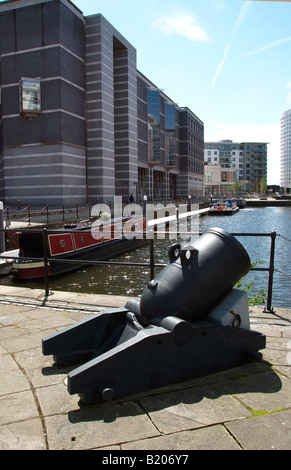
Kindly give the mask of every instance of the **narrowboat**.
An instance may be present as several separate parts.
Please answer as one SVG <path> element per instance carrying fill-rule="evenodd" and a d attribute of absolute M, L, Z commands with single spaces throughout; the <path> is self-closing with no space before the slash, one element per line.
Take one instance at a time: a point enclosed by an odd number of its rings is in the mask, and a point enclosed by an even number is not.
<path fill-rule="evenodd" d="M 45 277 L 45 266 L 44 257 L 47 252 L 48 276 L 56 276 L 79 268 L 84 265 L 83 261 L 97 261 L 106 260 L 141 246 L 147 243 L 144 233 L 146 229 L 146 220 L 142 217 L 125 217 L 107 224 L 100 221 L 91 222 L 89 221 L 65 226 L 59 229 L 48 230 L 45 237 L 43 231 L 33 231 L 17 232 L 13 234 L 12 240 L 19 250 L 19 257 L 12 265 L 12 274 L 14 278 L 25 280 L 37 279 Z M 17 233 L 18 241 L 14 240 Z"/>

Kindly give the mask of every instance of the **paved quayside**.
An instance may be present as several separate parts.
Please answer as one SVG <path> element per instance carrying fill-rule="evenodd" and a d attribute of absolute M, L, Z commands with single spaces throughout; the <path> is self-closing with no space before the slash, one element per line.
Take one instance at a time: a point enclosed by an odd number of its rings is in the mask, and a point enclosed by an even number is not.
<path fill-rule="evenodd" d="M 266 334 L 267 346 L 263 353 L 264 361 L 169 387 L 156 390 L 115 402 L 89 406 L 80 405 L 78 395 L 69 395 L 65 383 L 66 376 L 70 369 L 59 369 L 53 366 L 53 359 L 42 355 L 41 342 L 43 338 L 80 320 L 97 311 L 110 307 L 123 307 L 127 299 L 123 297 L 92 295 L 64 292 L 55 292 L 45 300 L 42 290 L 33 290 L 21 287 L 10 287 L 0 286 L 0 400 L 1 404 L 0 425 L 0 449 L 62 450 L 100 449 L 112 451 L 119 450 L 160 450 L 223 449 L 230 450 L 253 449 L 290 449 L 291 436 L 291 310 L 276 308 L 274 314 L 264 312 L 261 306 L 252 307 L 250 314 L 251 328 Z"/>

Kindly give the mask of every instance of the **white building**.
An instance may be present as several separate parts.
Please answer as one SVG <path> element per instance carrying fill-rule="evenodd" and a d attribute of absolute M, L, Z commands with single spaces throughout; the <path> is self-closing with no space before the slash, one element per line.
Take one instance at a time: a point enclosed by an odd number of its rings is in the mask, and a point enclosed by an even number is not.
<path fill-rule="evenodd" d="M 280 181 L 281 187 L 283 187 L 286 194 L 291 194 L 291 108 L 282 114 L 281 119 L 281 148 L 280 171 Z"/>

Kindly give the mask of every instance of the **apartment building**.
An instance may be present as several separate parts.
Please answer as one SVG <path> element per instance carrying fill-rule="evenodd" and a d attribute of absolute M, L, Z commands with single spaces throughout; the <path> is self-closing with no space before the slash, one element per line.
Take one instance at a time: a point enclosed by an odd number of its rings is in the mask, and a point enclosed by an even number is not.
<path fill-rule="evenodd" d="M 151 200 L 204 193 L 204 123 L 189 109 L 180 107 L 136 68 L 137 52 L 133 45 L 100 14 L 86 16 L 69 0 L 8 0 L 0 4 L 0 199 L 9 205 L 20 199 L 23 204 L 72 206 L 78 204 L 113 201 L 114 196 L 122 196 L 125 203 L 131 194 L 139 201 L 146 195 Z"/>
<path fill-rule="evenodd" d="M 284 189 L 285 194 L 291 194 L 291 108 L 282 114 L 281 119 L 281 145 L 280 168 L 280 184 Z"/>
<path fill-rule="evenodd" d="M 205 142 L 204 147 L 204 159 L 205 165 L 219 165 L 221 169 L 221 185 L 220 183 L 221 192 L 230 192 L 233 186 L 239 184 L 240 189 L 250 192 L 259 192 L 260 188 L 260 183 L 263 177 L 267 175 L 267 143 L 255 142 L 242 142 L 238 143 L 228 139 L 215 142 Z M 208 170 L 207 193 L 211 192 L 210 176 L 209 174 L 210 168 L 205 167 L 205 175 Z"/>

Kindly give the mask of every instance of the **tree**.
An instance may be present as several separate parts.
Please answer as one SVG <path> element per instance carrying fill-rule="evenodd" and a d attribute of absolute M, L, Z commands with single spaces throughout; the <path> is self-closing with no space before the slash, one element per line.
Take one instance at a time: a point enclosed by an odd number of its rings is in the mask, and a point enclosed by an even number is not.
<path fill-rule="evenodd" d="M 260 194 L 261 192 L 264 196 L 266 194 L 267 188 L 267 183 L 266 176 L 263 176 L 260 181 Z"/>
<path fill-rule="evenodd" d="M 233 184 L 233 193 L 236 194 L 237 194 L 240 188 L 240 181 L 237 179 L 236 178 Z"/>

